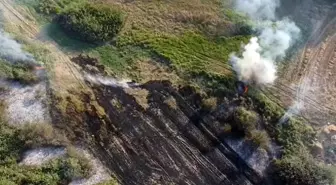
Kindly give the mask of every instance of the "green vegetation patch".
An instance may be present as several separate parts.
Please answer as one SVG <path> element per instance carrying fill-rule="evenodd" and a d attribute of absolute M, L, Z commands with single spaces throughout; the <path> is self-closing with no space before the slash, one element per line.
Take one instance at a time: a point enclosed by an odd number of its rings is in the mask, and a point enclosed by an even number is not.
<path fill-rule="evenodd" d="M 88 177 L 90 167 L 82 158 L 72 154 L 68 154 L 67 156 L 53 160 L 41 166 L 31 167 L 20 165 L 18 163 L 24 151 L 32 145 L 33 140 L 34 146 L 41 145 L 43 141 L 46 144 L 51 144 L 51 142 L 40 139 L 43 138 L 47 138 L 51 134 L 45 132 L 35 131 L 31 135 L 26 134 L 34 127 L 13 127 L 1 121 L 0 126 L 0 183 L 11 184 L 47 184 L 49 185 L 66 184 L 75 178 Z M 41 125 L 35 125 L 38 126 L 44 127 Z M 56 138 L 48 138 L 52 139 Z"/>
<path fill-rule="evenodd" d="M 199 74 L 203 72 L 209 73 L 211 74 L 226 75 L 231 73 L 231 68 L 228 62 L 229 56 L 232 52 L 239 51 L 242 44 L 247 42 L 249 40 L 249 36 L 238 36 L 226 38 L 227 37 L 219 38 L 216 40 L 212 40 L 200 34 L 190 32 L 180 35 L 157 34 L 138 30 L 140 31 L 129 33 L 120 38 L 119 45 L 136 44 L 151 49 L 160 56 L 171 62 L 172 66 L 176 69 L 186 72 L 190 72 L 195 74 Z"/>
<path fill-rule="evenodd" d="M 110 45 L 105 45 L 88 50 L 89 55 L 93 56 L 97 58 L 98 58 L 101 63 L 109 68 L 112 73 L 116 75 L 121 76 L 124 74 L 128 74 L 132 76 L 132 67 L 136 61 L 140 60 L 144 60 L 151 57 L 150 52 L 146 50 L 139 47 L 129 46 L 121 47 L 117 47 Z"/>
<path fill-rule="evenodd" d="M 111 41 L 117 34 L 121 30 L 124 20 L 124 16 L 122 12 L 109 6 L 101 4 L 94 4 L 86 3 L 79 6 L 73 6 L 69 8 L 65 9 L 65 11 L 61 12 L 56 21 L 67 31 L 72 35 L 77 37 L 78 39 L 94 43 L 98 42 L 102 42 Z"/>
<path fill-rule="evenodd" d="M 300 149 L 297 149 L 297 155 L 289 155 L 275 162 L 273 172 L 275 175 L 276 181 L 275 181 L 277 185 L 332 185 L 334 181 L 333 175 L 331 171 L 323 167 L 318 165 L 311 156 L 304 151 L 300 151 Z"/>
<path fill-rule="evenodd" d="M 243 107 L 240 107 L 236 109 L 234 116 L 234 120 L 236 124 L 235 126 L 236 126 L 239 131 L 243 131 L 246 134 L 252 130 L 254 130 L 255 129 L 257 124 L 258 124 L 258 116 L 255 112 L 247 110 Z"/>
<path fill-rule="evenodd" d="M 38 81 L 38 77 L 37 76 L 34 72 L 33 66 L 32 66 L 29 64 L 20 63 L 15 65 L 16 64 L 11 64 L 11 63 L 0 60 L 0 77 L 10 79 L 8 80 L 18 81 L 24 84 L 32 84 L 37 82 Z"/>

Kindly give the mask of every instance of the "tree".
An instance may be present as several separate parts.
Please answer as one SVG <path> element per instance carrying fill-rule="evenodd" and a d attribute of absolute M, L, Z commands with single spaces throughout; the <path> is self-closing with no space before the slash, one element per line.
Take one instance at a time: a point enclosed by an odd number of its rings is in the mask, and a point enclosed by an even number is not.
<path fill-rule="evenodd" d="M 70 7 L 60 14 L 57 20 L 60 25 L 68 32 L 79 39 L 82 40 L 95 43 L 100 42 L 105 42 L 110 41 L 118 34 L 122 27 L 124 19 L 123 13 L 111 7 L 106 5 L 85 3 L 77 6 Z"/>

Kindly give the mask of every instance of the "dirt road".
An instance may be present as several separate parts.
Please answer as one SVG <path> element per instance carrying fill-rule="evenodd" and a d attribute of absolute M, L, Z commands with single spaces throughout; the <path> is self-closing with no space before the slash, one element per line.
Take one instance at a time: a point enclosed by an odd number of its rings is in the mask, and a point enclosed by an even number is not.
<path fill-rule="evenodd" d="M 52 79 L 51 83 L 52 87 L 63 93 L 67 91 L 80 88 L 82 90 L 85 86 L 82 76 L 74 64 L 70 61 L 70 57 L 62 51 L 59 48 L 56 44 L 51 41 L 41 41 L 37 39 L 40 29 L 34 18 L 29 13 L 25 8 L 18 6 L 14 7 L 13 0 L 0 0 L 0 9 L 1 15 L 5 23 L 4 26 L 5 30 L 10 32 L 16 36 L 20 37 L 24 36 L 26 42 L 34 44 L 43 46 L 44 51 L 43 56 L 44 58 L 48 59 L 48 63 L 44 64 L 48 69 L 49 72 Z M 26 18 L 30 16 L 30 19 Z"/>
<path fill-rule="evenodd" d="M 284 105 L 288 107 L 296 103 L 299 114 L 318 127 L 334 121 L 336 117 L 336 68 L 335 64 L 336 60 L 336 13 L 333 8 L 330 8 L 318 17 L 307 17 L 313 20 L 311 24 L 311 33 L 303 48 L 289 64 L 283 76 L 281 76 L 273 87 L 269 88 L 270 92 L 277 98 L 281 100 Z M 320 6 L 322 10 L 326 6 Z M 330 6 L 336 7 L 334 4 Z"/>

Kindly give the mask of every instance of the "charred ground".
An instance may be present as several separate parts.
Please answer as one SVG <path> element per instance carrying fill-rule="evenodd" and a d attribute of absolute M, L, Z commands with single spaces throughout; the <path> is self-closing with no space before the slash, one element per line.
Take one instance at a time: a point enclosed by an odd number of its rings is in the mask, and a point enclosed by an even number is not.
<path fill-rule="evenodd" d="M 299 178 L 299 184 L 322 184 L 330 179 L 329 173 L 314 161 L 309 153 L 315 149 L 316 131 L 309 126 L 309 122 L 299 119 L 288 119 L 285 125 L 278 124 L 285 111 L 282 106 L 284 102 L 272 97 L 273 90 L 261 90 L 252 86 L 246 96 L 238 96 L 235 87 L 236 80 L 228 61 L 230 53 L 239 50 L 241 45 L 247 42 L 252 32 L 245 17 L 229 9 L 229 1 L 222 2 L 215 0 L 201 1 L 197 0 L 187 1 L 90 1 L 90 9 L 113 7 L 113 11 L 119 11 L 126 15 L 118 36 L 106 43 L 89 43 L 84 39 L 75 40 L 71 37 L 77 30 L 62 29 L 62 25 L 78 27 L 72 22 L 80 17 L 82 4 L 88 1 L 69 1 L 65 0 L 31 1 L 19 0 L 24 6 L 13 7 L 13 2 L 6 0 L 0 3 L 11 23 L 5 29 L 16 34 L 16 38 L 25 45 L 27 50 L 31 52 L 47 66 L 50 83 L 48 87 L 49 109 L 53 126 L 56 131 L 64 134 L 71 144 L 87 147 L 107 168 L 120 184 L 230 184 L 235 185 L 284 183 L 295 184 Z M 39 33 L 35 18 L 42 15 L 47 18 L 48 25 L 45 30 Z M 82 20 L 85 25 L 95 25 L 106 19 L 104 14 L 98 21 Z M 101 31 L 88 29 L 80 29 L 88 35 Z M 293 171 L 298 171 L 293 180 L 287 178 Z M 59 25 L 59 16 L 68 18 Z M 96 16 L 95 13 L 83 12 L 88 16 Z M 281 89 L 281 85 L 275 85 L 274 90 Z M 291 169 L 292 164 L 298 164 L 296 169 Z M 71 18 L 73 10 L 78 15 Z M 93 3 L 99 3 L 99 7 L 95 7 Z M 30 17 L 29 22 L 23 15 Z M 35 45 L 46 45 L 41 48 Z M 28 38 L 20 38 L 20 34 Z M 284 0 L 284 6 L 288 6 Z"/>

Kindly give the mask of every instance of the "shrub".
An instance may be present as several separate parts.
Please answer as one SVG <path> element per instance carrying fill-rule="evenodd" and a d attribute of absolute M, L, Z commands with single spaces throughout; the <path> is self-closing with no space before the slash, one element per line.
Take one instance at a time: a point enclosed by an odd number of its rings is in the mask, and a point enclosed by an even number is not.
<path fill-rule="evenodd" d="M 120 31 L 123 24 L 124 17 L 121 12 L 106 5 L 98 4 L 92 4 L 86 3 L 78 6 L 74 6 L 67 9 L 61 13 L 57 20 L 64 29 L 75 36 L 78 35 L 78 39 L 90 42 L 102 42 L 111 41 L 118 33 Z"/>
<path fill-rule="evenodd" d="M 19 135 L 18 137 L 25 142 L 25 147 L 33 148 L 42 146 L 47 145 L 60 146 L 69 144 L 69 142 L 64 135 L 55 130 L 50 124 L 27 124 L 18 129 Z"/>
<path fill-rule="evenodd" d="M 51 15 L 51 16 L 60 14 L 66 7 L 75 6 L 77 6 L 81 4 L 86 3 L 87 0 L 38 0 L 38 2 L 34 7 L 36 11 L 36 12 L 47 15 Z"/>
<path fill-rule="evenodd" d="M 304 154 L 302 155 L 293 155 L 285 157 L 283 159 L 275 161 L 273 174 L 275 179 L 276 184 L 281 185 L 332 185 L 334 180 L 332 173 L 328 170 L 316 164 L 310 156 Z"/>
<path fill-rule="evenodd" d="M 10 80 L 18 81 L 24 84 L 31 84 L 35 83 L 39 80 L 37 76 L 34 72 L 33 70 L 34 70 L 33 66 L 30 64 L 19 64 L 21 63 L 14 64 L 0 60 L 0 77 L 9 79 Z"/>
<path fill-rule="evenodd" d="M 229 124 L 224 124 L 224 127 L 223 125 L 222 129 L 224 133 L 228 133 L 231 132 L 232 128 L 233 127 Z"/>
<path fill-rule="evenodd" d="M 87 177 L 87 169 L 81 165 L 80 159 L 68 157 L 62 157 L 64 158 L 55 159 L 49 162 L 49 164 L 48 164 L 43 167 L 43 171 L 48 172 L 53 174 L 57 174 L 57 175 L 62 182 L 67 182 L 68 184 L 71 180 L 81 178 Z M 61 183 L 64 184 L 66 183 Z"/>
<path fill-rule="evenodd" d="M 109 180 L 109 181 L 97 184 L 98 185 L 118 185 L 120 184 L 116 181 L 118 180 L 113 179 L 111 180 Z"/>
<path fill-rule="evenodd" d="M 19 136 L 19 132 L 8 125 L 6 123 L 0 122 L 0 165 L 6 164 L 7 163 L 11 163 L 18 159 L 21 151 L 24 145 L 24 140 L 22 140 L 17 136 Z"/>
<path fill-rule="evenodd" d="M 302 147 L 305 148 L 311 146 L 313 143 L 314 138 L 316 138 L 316 133 L 311 126 L 310 126 L 299 120 L 292 118 L 288 120 L 288 122 L 278 126 L 277 131 L 277 140 L 284 148 L 284 153 L 287 154 L 291 154 L 296 153 L 297 149 Z"/>
<path fill-rule="evenodd" d="M 209 98 L 208 98 L 204 100 L 203 100 L 202 104 L 203 102 L 203 107 L 205 110 L 212 111 L 216 109 L 217 105 L 217 99 L 215 97 L 211 97 Z"/>
<path fill-rule="evenodd" d="M 18 81 L 24 84 L 33 84 L 37 82 L 38 80 L 38 79 L 37 75 L 34 74 L 32 70 L 22 67 L 14 67 L 12 72 L 13 74 L 12 80 Z"/>
<path fill-rule="evenodd" d="M 91 162 L 84 154 L 72 147 L 68 147 L 67 149 L 68 157 L 74 162 L 76 162 L 77 168 L 77 174 L 83 175 L 81 176 L 83 177 L 89 177 L 90 173 L 91 169 L 92 171 L 92 166 Z"/>
<path fill-rule="evenodd" d="M 258 117 L 256 113 L 252 111 L 247 110 L 243 107 L 238 107 L 235 112 L 234 115 L 234 119 L 236 128 L 240 131 L 244 132 L 246 134 L 251 131 L 255 129 L 258 119 Z"/>
<path fill-rule="evenodd" d="M 249 139 L 256 145 L 266 150 L 268 150 L 270 145 L 270 139 L 266 131 L 264 131 L 254 130 L 249 133 L 248 139 Z"/>
<path fill-rule="evenodd" d="M 267 97 L 266 95 L 259 91 L 255 91 L 255 90 L 250 88 L 249 93 L 255 104 L 259 112 L 263 115 L 264 115 L 268 122 L 269 121 L 274 123 L 278 123 L 279 119 L 283 116 L 285 112 L 283 108 L 281 107 L 276 103 Z"/>
<path fill-rule="evenodd" d="M 56 14 L 60 12 L 60 8 L 56 1 L 54 0 L 42 0 L 44 1 L 39 1 L 38 6 L 37 4 L 36 10 L 38 13 L 42 13 L 48 15 L 52 14 Z"/>
<path fill-rule="evenodd" d="M 177 103 L 174 97 L 172 96 L 170 96 L 164 100 L 165 105 L 166 104 L 171 108 L 176 110 L 178 107 Z"/>

